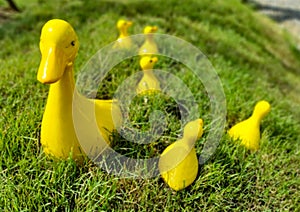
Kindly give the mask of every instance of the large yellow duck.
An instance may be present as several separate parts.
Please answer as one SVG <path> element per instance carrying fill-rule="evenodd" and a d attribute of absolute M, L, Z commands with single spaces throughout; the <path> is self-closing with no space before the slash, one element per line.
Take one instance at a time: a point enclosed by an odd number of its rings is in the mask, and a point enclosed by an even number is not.
<path fill-rule="evenodd" d="M 127 48 L 127 49 L 131 47 L 132 46 L 132 42 L 128 34 L 128 28 L 133 24 L 131 23 L 133 22 L 129 21 L 123 19 L 120 19 L 117 23 L 117 27 L 120 33 L 116 43 L 114 46 L 116 48 Z"/>
<path fill-rule="evenodd" d="M 120 109 L 116 101 L 110 100 L 96 100 L 88 99 L 81 95 L 76 91 L 73 73 L 74 61 L 79 48 L 79 44 L 76 33 L 70 24 L 64 20 L 54 19 L 49 21 L 43 26 L 40 39 L 41 62 L 38 71 L 37 78 L 41 83 L 50 84 L 50 88 L 41 126 L 41 143 L 45 153 L 60 158 L 65 159 L 71 156 L 74 160 L 83 161 L 86 151 L 84 152 L 79 142 L 76 132 L 78 131 L 86 136 L 86 142 L 94 142 L 95 138 L 99 140 L 99 144 L 95 145 L 99 154 L 99 148 L 105 147 L 109 141 L 110 132 L 119 127 L 122 121 Z M 80 123 L 76 131 L 74 127 L 74 109 L 76 113 L 76 121 Z M 87 145 L 89 148 L 93 148 L 93 144 Z M 94 134 L 100 132 L 101 136 Z M 94 126 L 94 119 L 96 123 Z"/>
<path fill-rule="evenodd" d="M 188 186 L 193 183 L 197 176 L 198 170 L 198 161 L 196 153 L 194 146 L 195 142 L 202 136 L 203 132 L 203 123 L 202 119 L 197 119 L 188 123 L 184 128 L 183 138 L 173 143 L 166 148 L 161 155 L 159 161 L 159 168 L 161 175 L 163 179 L 170 187 L 176 191 L 182 190 Z"/>
<path fill-rule="evenodd" d="M 269 112 L 271 107 L 269 103 L 268 102 L 263 100 L 258 102 L 255 107 L 253 113 L 250 118 L 239 123 L 233 126 L 228 132 L 228 134 L 235 140 L 241 139 L 241 144 L 247 148 L 252 151 L 255 151 L 259 149 L 260 135 L 260 123 L 264 116 L 265 117 Z"/>
<path fill-rule="evenodd" d="M 150 92 L 160 91 L 160 84 L 153 72 L 153 67 L 158 60 L 158 57 L 144 56 L 140 59 L 140 67 L 142 68 L 143 72 L 143 76 L 137 86 L 136 90 L 137 94 L 148 92 L 152 93 Z"/>
<path fill-rule="evenodd" d="M 139 51 L 139 55 L 143 55 L 147 54 L 151 55 L 152 54 L 156 54 L 158 53 L 158 49 L 156 44 L 154 40 L 154 36 L 153 33 L 155 33 L 158 29 L 158 27 L 154 26 L 146 26 L 144 29 L 145 38 L 145 42 L 143 44 L 140 48 Z"/>

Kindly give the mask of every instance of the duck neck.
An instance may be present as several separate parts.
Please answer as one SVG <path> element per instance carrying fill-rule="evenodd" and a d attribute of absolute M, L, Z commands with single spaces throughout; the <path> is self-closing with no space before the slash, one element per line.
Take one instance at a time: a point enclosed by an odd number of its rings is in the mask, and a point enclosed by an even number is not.
<path fill-rule="evenodd" d="M 153 35 L 151 34 L 146 34 L 146 41 L 150 42 L 150 43 L 154 42 Z"/>
<path fill-rule="evenodd" d="M 251 117 L 250 117 L 251 119 L 256 121 L 257 123 L 258 124 L 259 124 L 266 114 L 266 112 L 262 111 L 254 110 Z"/>
<path fill-rule="evenodd" d="M 72 107 L 72 102 L 75 85 L 73 71 L 73 65 L 69 65 L 65 70 L 63 75 L 59 81 L 55 83 L 50 85 L 50 87 L 47 104 L 54 104 L 61 107 Z"/>
<path fill-rule="evenodd" d="M 150 77 L 154 77 L 154 74 L 152 69 L 146 69 L 148 70 L 143 70 L 144 76 Z"/>
<path fill-rule="evenodd" d="M 197 140 L 197 136 L 196 135 L 192 136 L 194 135 L 184 135 L 182 141 L 183 141 L 190 147 L 194 147 L 195 144 Z"/>
<path fill-rule="evenodd" d="M 128 35 L 127 28 L 121 28 L 120 31 L 120 37 L 122 38 L 123 37 L 127 37 Z"/>

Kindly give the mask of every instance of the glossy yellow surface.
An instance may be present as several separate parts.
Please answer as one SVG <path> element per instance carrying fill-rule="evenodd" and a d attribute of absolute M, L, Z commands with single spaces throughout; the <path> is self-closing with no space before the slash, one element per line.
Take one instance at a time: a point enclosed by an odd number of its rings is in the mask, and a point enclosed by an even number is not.
<path fill-rule="evenodd" d="M 148 93 L 159 91 L 161 90 L 159 81 L 158 81 L 153 72 L 153 67 L 158 60 L 158 58 L 157 57 L 143 56 L 140 60 L 140 67 L 142 68 L 143 72 L 143 76 L 137 86 L 136 90 L 137 94 Z"/>
<path fill-rule="evenodd" d="M 96 100 L 88 99 L 80 95 L 75 89 L 75 85 L 73 71 L 74 61 L 79 47 L 79 43 L 75 32 L 70 24 L 65 21 L 57 19 L 54 19 L 49 21 L 43 26 L 40 39 L 40 50 L 42 56 L 37 76 L 38 81 L 46 84 L 50 84 L 50 88 L 41 126 L 41 143 L 45 153 L 64 159 L 70 156 L 75 160 L 82 161 L 85 155 L 76 135 L 73 120 L 72 109 L 76 110 L 77 114 L 76 119 L 83 122 L 79 127 L 88 136 L 100 131 L 104 139 L 99 138 L 99 144 L 97 148 L 105 146 L 109 141 L 110 132 L 121 124 L 121 113 L 116 101 L 109 100 Z M 112 116 L 117 117 L 114 125 Z M 94 125 L 88 123 L 93 123 L 93 120 L 98 123 Z M 93 112 L 85 112 L 91 108 Z M 75 107 L 73 108 L 74 100 L 76 98 Z"/>
<path fill-rule="evenodd" d="M 173 143 L 166 148 L 161 155 L 159 161 L 159 169 L 162 177 L 165 182 L 173 189 L 177 191 L 185 188 L 194 182 L 197 176 L 198 170 L 198 160 L 194 146 L 195 142 L 202 136 L 203 132 L 203 123 L 202 119 L 198 119 L 185 124 L 183 138 Z"/>
<path fill-rule="evenodd" d="M 260 123 L 264 116 L 265 117 L 269 112 L 271 107 L 269 103 L 268 102 L 263 100 L 258 102 L 255 107 L 253 113 L 251 117 L 233 126 L 228 132 L 228 134 L 235 140 L 241 139 L 241 144 L 247 148 L 253 151 L 255 151 L 259 149 L 260 137 Z"/>
<path fill-rule="evenodd" d="M 158 49 L 156 44 L 154 40 L 154 36 L 153 33 L 154 33 L 159 29 L 155 26 L 146 26 L 144 29 L 145 38 L 145 42 L 143 44 L 140 48 L 139 51 L 139 55 L 143 55 L 147 54 L 149 55 L 156 54 L 158 53 Z"/>
<path fill-rule="evenodd" d="M 132 42 L 128 34 L 128 28 L 133 24 L 131 23 L 133 22 L 121 19 L 117 22 L 117 28 L 119 31 L 119 36 L 117 40 L 117 43 L 113 46 L 116 48 L 128 48 L 132 47 Z"/>

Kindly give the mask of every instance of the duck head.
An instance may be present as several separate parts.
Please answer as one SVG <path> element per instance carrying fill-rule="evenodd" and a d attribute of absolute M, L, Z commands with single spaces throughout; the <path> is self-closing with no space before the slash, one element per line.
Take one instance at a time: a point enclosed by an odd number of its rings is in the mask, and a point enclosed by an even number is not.
<path fill-rule="evenodd" d="M 143 56 L 140 60 L 140 65 L 143 71 L 144 70 L 149 70 L 153 69 L 153 67 L 158 60 L 158 58 L 157 57 Z"/>
<path fill-rule="evenodd" d="M 146 26 L 144 29 L 144 34 L 155 33 L 158 29 L 158 27 L 156 26 Z"/>
<path fill-rule="evenodd" d="M 132 22 L 131 21 L 127 21 L 123 19 L 120 19 L 117 23 L 117 27 L 120 31 L 121 32 L 126 32 L 128 28 L 132 25 Z"/>
<path fill-rule="evenodd" d="M 40 42 L 41 60 L 40 65 L 38 71 L 37 78 L 40 82 L 50 84 L 55 82 L 59 80 L 63 76 L 64 72 L 68 66 L 72 66 L 79 48 L 79 44 L 77 36 L 74 30 L 71 25 L 67 22 L 63 20 L 58 19 L 54 19 L 47 22 L 43 27 L 41 33 Z"/>
<path fill-rule="evenodd" d="M 198 139 L 202 136 L 203 132 L 203 120 L 201 119 L 196 119 L 196 120 L 189 122 L 188 122 L 184 128 L 184 136 L 182 137 L 193 140 L 195 139 L 195 135 L 197 136 L 196 139 Z"/>
<path fill-rule="evenodd" d="M 270 103 L 264 100 L 262 100 L 260 101 L 256 104 L 253 112 L 253 116 L 258 118 L 260 120 L 264 117 L 270 112 L 271 108 L 270 104 L 268 104 Z"/>

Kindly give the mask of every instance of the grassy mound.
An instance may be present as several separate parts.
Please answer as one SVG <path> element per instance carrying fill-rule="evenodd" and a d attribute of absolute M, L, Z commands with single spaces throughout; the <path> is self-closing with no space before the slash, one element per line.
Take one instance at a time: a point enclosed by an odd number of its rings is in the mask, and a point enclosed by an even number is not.
<path fill-rule="evenodd" d="M 243 4 L 236 0 L 210 0 L 166 1 L 82 1 L 78 0 L 70 1 L 21 1 L 16 1 L 23 12 L 0 21 L 0 65 L 0 141 L 3 146 L 0 153 L 0 209 L 5 211 L 68 210 L 86 211 L 115 210 L 164 210 L 168 211 L 219 210 L 299 210 L 300 200 L 299 164 L 300 160 L 299 146 L 300 142 L 300 109 L 300 53 L 296 48 L 292 38 L 276 26 L 273 22 L 252 10 L 251 6 Z M 248 117 L 251 113 L 255 103 L 262 99 L 268 100 L 273 108 L 270 113 L 263 121 L 261 126 L 262 132 L 261 149 L 253 155 L 243 148 L 234 145 L 228 137 L 224 135 L 213 157 L 201 167 L 198 179 L 188 188 L 174 194 L 159 177 L 145 180 L 120 179 L 101 170 L 90 161 L 80 168 L 72 160 L 60 161 L 50 159 L 45 156 L 39 143 L 40 124 L 48 92 L 48 86 L 42 85 L 35 79 L 40 57 L 38 46 L 41 26 L 49 19 L 58 18 L 68 20 L 76 30 L 81 44 L 75 67 L 76 74 L 97 50 L 116 39 L 117 35 L 115 25 L 120 16 L 135 21 L 130 34 L 141 33 L 145 25 L 151 24 L 159 26 L 159 32 L 174 35 L 189 42 L 203 51 L 212 63 L 222 82 L 227 102 L 227 130 L 235 123 Z M 166 112 L 169 121 L 168 129 L 157 144 L 137 147 L 117 136 L 113 143 L 116 149 L 133 157 L 151 157 L 158 154 L 170 143 L 176 140 L 181 133 L 176 105 L 172 99 L 160 98 L 159 106 L 170 108 Z M 98 98 L 111 98 L 114 91 L 122 80 L 139 70 L 138 60 L 129 60 L 116 66 L 105 80 L 107 86 L 101 87 L 98 94 Z M 180 76 L 182 70 L 189 71 L 180 64 L 173 63 L 171 67 L 174 73 L 183 79 L 199 102 L 199 109 L 209 109 L 209 100 L 198 91 L 204 88 L 189 75 Z M 148 130 L 147 116 L 153 107 L 138 110 L 143 101 L 137 99 L 133 102 L 130 122 L 134 128 Z M 155 68 L 166 69 L 170 64 L 168 60 L 162 58 Z M 204 138 L 197 143 L 197 154 L 201 153 Z M 209 113 L 201 110 L 200 117 L 207 117 Z"/>

